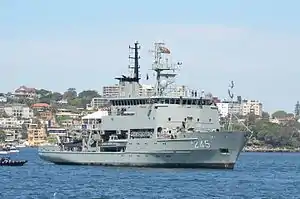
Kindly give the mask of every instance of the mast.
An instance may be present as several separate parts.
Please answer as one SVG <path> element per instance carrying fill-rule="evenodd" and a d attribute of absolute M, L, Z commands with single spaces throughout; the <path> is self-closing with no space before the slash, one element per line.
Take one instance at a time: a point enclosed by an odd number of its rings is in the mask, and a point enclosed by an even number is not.
<path fill-rule="evenodd" d="M 140 46 L 137 45 L 140 44 L 136 41 L 134 44 L 134 47 L 129 46 L 129 49 L 134 50 L 134 56 L 129 56 L 130 61 L 132 59 L 134 60 L 133 73 L 133 78 L 135 82 L 139 83 L 140 78 L 139 75 L 139 67 L 140 69 L 139 62 L 140 57 L 139 54 Z"/>
<path fill-rule="evenodd" d="M 134 61 L 133 65 L 130 61 L 129 69 L 131 73 L 132 68 L 133 70 L 133 71 L 131 75 L 132 76 L 128 76 L 122 75 L 122 77 L 120 77 L 114 78 L 122 82 L 134 82 L 139 83 L 140 78 L 139 75 L 139 68 L 140 70 L 139 61 L 140 58 L 139 53 L 140 47 L 138 42 L 137 41 L 134 43 L 134 47 L 131 47 L 129 44 L 129 51 L 134 50 L 134 56 L 130 56 L 129 54 L 129 60 L 134 60 Z"/>
<path fill-rule="evenodd" d="M 150 51 L 154 53 L 154 61 L 152 65 L 152 70 L 157 73 L 156 74 L 156 81 L 155 94 L 158 96 L 162 96 L 166 94 L 167 94 L 167 89 L 171 84 L 175 83 L 176 71 L 179 70 L 179 66 L 183 64 L 179 62 L 176 64 L 169 63 L 169 57 L 171 53 L 169 49 L 165 47 L 165 43 L 159 42 L 158 43 L 154 43 L 154 50 Z"/>

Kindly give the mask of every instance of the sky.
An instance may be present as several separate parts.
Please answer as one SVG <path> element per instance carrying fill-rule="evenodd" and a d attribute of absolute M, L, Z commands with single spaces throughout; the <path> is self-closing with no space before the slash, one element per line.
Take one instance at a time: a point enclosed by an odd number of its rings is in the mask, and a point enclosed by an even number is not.
<path fill-rule="evenodd" d="M 1 71 L 0 92 L 7 92 L 12 91 L 22 85 L 62 92 L 71 87 L 75 87 L 79 91 L 90 89 L 101 91 L 103 86 L 117 83 L 114 77 L 127 73 L 128 61 L 128 45 L 132 45 L 137 40 L 141 45 L 141 70 L 142 76 L 146 76 L 152 63 L 152 58 L 149 52 L 155 42 L 165 42 L 172 53 L 172 60 L 183 62 L 178 79 L 178 84 L 185 84 L 192 88 L 202 89 L 222 98 L 228 98 L 227 93 L 228 85 L 232 79 L 235 83 L 234 94 L 241 95 L 243 99 L 255 99 L 262 102 L 264 110 L 270 112 L 281 110 L 292 112 L 297 101 L 300 97 L 300 14 L 297 10 L 300 6 L 300 1 L 293 0 L 248 0 L 208 0 L 163 1 L 153 0 L 149 1 L 133 0 L 122 1 L 112 0 L 108 1 L 94 0 L 85 1 L 73 0 L 25 0 L 1 0 L 0 5 L 0 67 Z M 146 80 L 141 81 L 147 85 Z"/>

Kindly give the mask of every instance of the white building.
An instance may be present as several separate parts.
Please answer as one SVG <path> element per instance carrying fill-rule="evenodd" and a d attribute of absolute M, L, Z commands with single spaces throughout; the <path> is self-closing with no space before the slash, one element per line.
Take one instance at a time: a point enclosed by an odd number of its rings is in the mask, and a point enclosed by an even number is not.
<path fill-rule="evenodd" d="M 150 85 L 141 85 L 140 89 L 139 90 L 139 95 L 142 96 L 153 96 L 155 92 L 154 86 Z"/>
<path fill-rule="evenodd" d="M 253 113 L 257 116 L 262 116 L 262 103 L 258 102 L 260 101 L 254 100 L 243 100 L 242 103 L 241 110 L 241 114 L 244 116 L 248 115 L 249 113 Z"/>
<path fill-rule="evenodd" d="M 0 103 L 6 103 L 7 101 L 7 97 L 3 96 L 0 96 Z"/>
<path fill-rule="evenodd" d="M 229 115 L 230 114 L 236 115 L 240 115 L 241 113 L 241 105 L 240 103 L 235 101 L 231 103 L 231 102 L 226 101 L 222 101 L 224 102 L 216 103 L 217 106 L 221 117 L 225 117 Z"/>
<path fill-rule="evenodd" d="M 103 87 L 102 96 L 105 98 L 115 98 L 119 96 L 120 94 L 120 89 L 119 85 L 115 85 L 111 86 L 105 86 Z"/>
<path fill-rule="evenodd" d="M 87 104 L 87 108 L 88 110 L 97 109 L 102 107 L 107 106 L 108 102 L 109 102 L 107 98 L 101 97 L 96 97 L 94 98 L 93 98 L 90 104 Z"/>
<path fill-rule="evenodd" d="M 11 104 L 13 105 L 8 105 L 4 107 L 4 110 L 6 114 L 10 117 L 16 117 L 25 118 L 29 118 L 33 117 L 33 112 L 29 107 L 22 104 Z"/>
<path fill-rule="evenodd" d="M 22 128 L 22 124 L 24 124 L 24 120 L 18 120 L 17 118 L 11 117 L 9 118 L 0 118 L 0 127 L 3 128 Z"/>
<path fill-rule="evenodd" d="M 219 111 L 220 117 L 224 117 L 228 116 L 229 112 L 229 103 L 225 103 L 221 102 L 220 103 L 216 103 L 217 106 Z"/>

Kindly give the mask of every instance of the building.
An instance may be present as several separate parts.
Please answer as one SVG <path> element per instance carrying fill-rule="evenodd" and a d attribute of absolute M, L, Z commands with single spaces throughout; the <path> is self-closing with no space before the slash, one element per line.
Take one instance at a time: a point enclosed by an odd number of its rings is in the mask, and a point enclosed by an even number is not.
<path fill-rule="evenodd" d="M 47 138 L 46 129 L 44 125 L 39 122 L 36 124 L 30 124 L 28 130 L 27 129 L 28 139 L 28 144 L 31 146 L 39 146 L 47 142 Z"/>
<path fill-rule="evenodd" d="M 37 111 L 38 112 L 42 112 L 46 110 L 49 110 L 50 109 L 50 105 L 46 103 L 35 103 L 37 104 L 33 104 L 31 107 L 31 109 Z"/>
<path fill-rule="evenodd" d="M 219 111 L 220 117 L 227 117 L 229 113 L 229 103 L 226 103 L 220 102 L 215 104 L 217 105 Z"/>
<path fill-rule="evenodd" d="M 66 136 L 67 134 L 67 130 L 65 128 L 55 127 L 50 127 L 48 128 L 47 129 L 48 135 L 51 136 Z"/>
<path fill-rule="evenodd" d="M 220 117 L 226 117 L 231 114 L 236 115 L 240 115 L 241 113 L 241 104 L 239 102 L 235 101 L 231 102 L 227 101 L 223 101 L 221 102 L 217 102 L 216 104 L 218 108 L 220 115 Z"/>
<path fill-rule="evenodd" d="M 241 106 L 241 115 L 245 116 L 251 113 L 253 113 L 257 116 L 262 116 L 262 103 L 261 103 L 257 100 L 243 100 Z"/>
<path fill-rule="evenodd" d="M 154 86 L 150 85 L 141 85 L 141 87 L 139 89 L 139 95 L 142 96 L 153 96 L 155 92 L 155 90 Z"/>
<path fill-rule="evenodd" d="M 20 87 L 14 91 L 14 96 L 17 98 L 27 98 L 32 99 L 36 97 L 37 96 L 36 91 L 36 89 L 34 88 L 29 88 L 25 86 L 22 86 Z"/>
<path fill-rule="evenodd" d="M 4 107 L 4 110 L 7 115 L 7 116 L 12 117 L 26 118 L 30 118 L 33 117 L 33 113 L 32 108 L 31 110 L 28 106 L 21 104 L 11 104 L 13 105 L 8 105 Z"/>
<path fill-rule="evenodd" d="M 6 103 L 7 102 L 7 98 L 5 94 L 4 93 L 0 93 L 0 103 Z"/>
<path fill-rule="evenodd" d="M 95 97 L 97 98 L 93 98 L 90 104 L 87 105 L 87 109 L 89 110 L 90 109 L 96 109 L 107 106 L 109 102 L 110 101 L 106 98 L 102 97 Z"/>
<path fill-rule="evenodd" d="M 115 85 L 111 86 L 105 86 L 103 87 L 102 96 L 105 98 L 114 98 L 119 97 L 120 93 L 120 89 L 119 85 Z"/>

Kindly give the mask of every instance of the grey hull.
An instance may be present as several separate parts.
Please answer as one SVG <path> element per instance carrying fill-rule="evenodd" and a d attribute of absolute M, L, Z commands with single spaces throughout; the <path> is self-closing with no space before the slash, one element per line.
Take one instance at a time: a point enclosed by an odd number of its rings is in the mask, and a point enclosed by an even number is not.
<path fill-rule="evenodd" d="M 43 160 L 57 164 L 70 165 L 93 165 L 116 166 L 147 167 L 176 168 L 206 168 L 229 169 L 233 169 L 238 157 L 246 142 L 246 138 L 244 132 L 214 132 L 210 133 L 204 133 L 192 134 L 188 137 L 183 139 L 163 140 L 148 140 L 136 139 L 129 141 L 126 152 L 86 152 L 58 151 L 57 149 L 45 148 L 39 150 L 39 156 Z M 194 140 L 209 140 L 210 144 L 209 148 L 201 147 L 195 147 L 195 143 Z M 221 150 L 225 148 L 228 149 L 228 154 Z M 135 146 L 134 148 L 129 146 Z"/>

